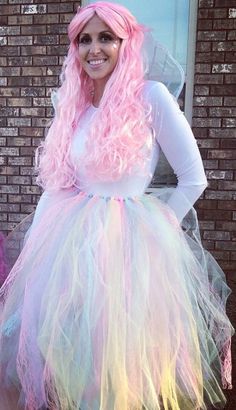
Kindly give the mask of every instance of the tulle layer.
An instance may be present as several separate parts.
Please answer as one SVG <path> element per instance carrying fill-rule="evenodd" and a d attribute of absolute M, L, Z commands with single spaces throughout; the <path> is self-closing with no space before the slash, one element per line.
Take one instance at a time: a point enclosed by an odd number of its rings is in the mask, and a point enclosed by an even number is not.
<path fill-rule="evenodd" d="M 67 410 L 135 410 L 144 408 L 150 410 L 179 410 L 206 409 L 206 402 L 214 403 L 215 407 L 224 408 L 225 400 L 221 387 L 230 387 L 231 381 L 230 344 L 232 329 L 225 312 L 225 304 L 229 291 L 222 271 L 213 258 L 202 249 L 199 241 L 184 233 L 170 208 L 160 200 L 152 195 L 128 198 L 114 198 L 89 195 L 81 192 L 74 197 L 64 200 L 47 210 L 40 224 L 30 232 L 23 249 L 1 290 L 0 365 L 2 386 L 15 386 L 20 390 L 20 407 L 29 410 L 36 410 L 44 408 Z"/>

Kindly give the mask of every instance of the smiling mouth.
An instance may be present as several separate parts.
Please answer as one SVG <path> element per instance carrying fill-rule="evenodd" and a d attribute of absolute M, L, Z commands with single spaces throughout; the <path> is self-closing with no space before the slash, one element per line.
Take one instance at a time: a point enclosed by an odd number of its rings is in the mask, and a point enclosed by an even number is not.
<path fill-rule="evenodd" d="M 97 66 L 102 64 L 108 60 L 106 59 L 99 59 L 95 60 L 88 60 L 88 64 L 91 66 Z"/>

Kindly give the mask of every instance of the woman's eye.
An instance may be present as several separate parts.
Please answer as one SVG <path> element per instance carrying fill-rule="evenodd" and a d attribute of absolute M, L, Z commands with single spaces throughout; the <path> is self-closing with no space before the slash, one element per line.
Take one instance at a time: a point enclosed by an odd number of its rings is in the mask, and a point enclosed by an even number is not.
<path fill-rule="evenodd" d="M 80 38 L 79 37 L 78 43 L 81 44 L 89 44 L 91 42 L 91 38 L 88 36 L 84 36 Z"/>
<path fill-rule="evenodd" d="M 103 42 L 109 42 L 114 41 L 114 39 L 111 35 L 107 34 L 104 34 L 100 36 L 100 40 Z"/>

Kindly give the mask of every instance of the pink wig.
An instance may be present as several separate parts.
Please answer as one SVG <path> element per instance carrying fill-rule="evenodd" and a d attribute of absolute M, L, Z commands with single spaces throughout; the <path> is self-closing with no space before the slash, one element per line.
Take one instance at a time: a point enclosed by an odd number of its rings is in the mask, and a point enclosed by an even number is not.
<path fill-rule="evenodd" d="M 70 148 L 75 128 L 79 127 L 79 122 L 82 115 L 91 103 L 93 86 L 93 82 L 81 67 L 78 57 L 78 37 L 83 28 L 95 14 L 104 21 L 121 40 L 118 61 L 116 66 L 106 84 L 104 92 L 91 129 L 90 129 L 85 153 L 80 159 L 80 166 L 85 166 L 89 180 L 111 181 L 119 179 L 125 172 L 129 173 L 134 166 L 141 171 L 145 160 L 150 153 L 150 147 L 148 143 L 150 136 L 150 110 L 143 100 L 142 93 L 144 82 L 144 68 L 141 50 L 145 30 L 143 26 L 139 25 L 133 15 L 123 6 L 112 3 L 100 1 L 79 9 L 69 25 L 68 31 L 70 42 L 68 54 L 63 65 L 61 78 L 62 84 L 57 93 L 58 103 L 56 114 L 48 132 L 46 139 L 36 152 L 38 177 L 37 182 L 46 189 L 67 188 L 77 184 L 75 173 L 75 167 L 70 158 Z"/>

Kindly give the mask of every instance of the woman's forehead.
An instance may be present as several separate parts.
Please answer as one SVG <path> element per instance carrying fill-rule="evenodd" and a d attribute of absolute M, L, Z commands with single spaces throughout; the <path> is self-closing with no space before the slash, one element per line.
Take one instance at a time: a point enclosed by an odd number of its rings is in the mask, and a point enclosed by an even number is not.
<path fill-rule="evenodd" d="M 95 33 L 99 33 L 104 31 L 108 31 L 112 32 L 112 30 L 100 17 L 95 14 L 86 24 L 83 28 L 81 32 L 81 34 L 86 33 L 92 34 Z"/>

